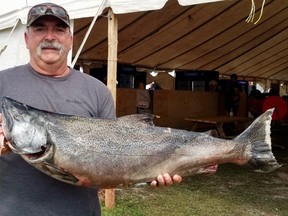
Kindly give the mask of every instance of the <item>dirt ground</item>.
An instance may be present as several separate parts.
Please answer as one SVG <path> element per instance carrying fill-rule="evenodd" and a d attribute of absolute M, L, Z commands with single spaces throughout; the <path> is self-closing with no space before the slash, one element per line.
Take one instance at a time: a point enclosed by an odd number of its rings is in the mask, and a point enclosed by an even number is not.
<path fill-rule="evenodd" d="M 275 156 L 279 163 L 280 164 L 283 166 L 276 171 L 275 172 L 274 178 L 271 178 L 271 182 L 269 182 L 269 184 L 273 184 L 275 185 L 274 192 L 274 197 L 282 197 L 287 199 L 288 202 L 288 149 L 274 148 L 273 147 L 273 151 Z M 285 184 L 280 187 L 278 187 L 276 186 L 280 184 L 279 183 Z M 268 182 L 265 182 L 265 179 L 264 182 L 264 183 L 268 184 Z"/>

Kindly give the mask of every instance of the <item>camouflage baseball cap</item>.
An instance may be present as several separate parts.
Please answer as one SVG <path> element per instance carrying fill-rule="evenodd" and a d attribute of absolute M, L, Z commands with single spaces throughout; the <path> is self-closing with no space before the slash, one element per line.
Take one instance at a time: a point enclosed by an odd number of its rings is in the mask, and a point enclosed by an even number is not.
<path fill-rule="evenodd" d="M 28 13 L 27 23 L 27 27 L 28 27 L 34 24 L 32 23 L 37 20 L 39 18 L 45 16 L 53 16 L 59 19 L 60 20 L 69 27 L 70 27 L 70 21 L 69 16 L 66 10 L 62 7 L 53 3 L 42 3 L 37 5 L 36 5 L 31 8 Z"/>

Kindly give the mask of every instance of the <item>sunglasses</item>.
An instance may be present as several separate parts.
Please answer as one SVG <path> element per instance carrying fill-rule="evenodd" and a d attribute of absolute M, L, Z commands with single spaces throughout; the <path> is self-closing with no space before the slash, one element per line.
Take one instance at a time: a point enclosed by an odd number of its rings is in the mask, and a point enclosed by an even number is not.
<path fill-rule="evenodd" d="M 30 9 L 28 16 L 28 23 L 29 25 L 35 20 L 39 17 L 45 15 L 54 15 L 60 18 L 68 25 L 69 25 L 69 16 L 66 11 L 65 9 L 60 6 L 56 5 L 36 5 Z"/>

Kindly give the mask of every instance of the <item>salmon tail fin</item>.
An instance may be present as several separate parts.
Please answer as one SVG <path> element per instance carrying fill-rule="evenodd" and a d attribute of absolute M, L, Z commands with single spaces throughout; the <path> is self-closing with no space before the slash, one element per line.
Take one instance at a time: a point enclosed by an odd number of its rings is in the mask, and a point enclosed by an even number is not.
<path fill-rule="evenodd" d="M 245 166 L 247 166 L 257 172 L 261 172 L 265 173 L 267 172 L 271 172 L 280 167 L 272 152 L 271 138 L 270 133 L 271 135 L 271 124 L 272 116 L 274 108 L 268 110 L 252 122 L 250 126 L 242 133 L 233 140 L 242 143 L 250 143 L 250 150 L 251 158 Z"/>

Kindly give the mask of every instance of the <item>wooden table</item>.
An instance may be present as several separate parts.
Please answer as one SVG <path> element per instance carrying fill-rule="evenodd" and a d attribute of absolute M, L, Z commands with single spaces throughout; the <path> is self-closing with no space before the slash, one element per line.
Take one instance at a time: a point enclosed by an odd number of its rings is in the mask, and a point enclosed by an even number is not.
<path fill-rule="evenodd" d="M 216 129 L 218 133 L 219 137 L 223 138 L 227 138 L 226 137 L 223 127 L 224 124 L 234 123 L 239 123 L 243 124 L 243 128 L 247 128 L 250 123 L 251 123 L 252 119 L 247 117 L 233 116 L 215 116 L 213 117 L 193 118 L 185 118 L 186 121 L 192 122 L 192 125 L 191 130 L 194 131 L 196 130 L 198 125 L 201 124 L 208 124 Z"/>

